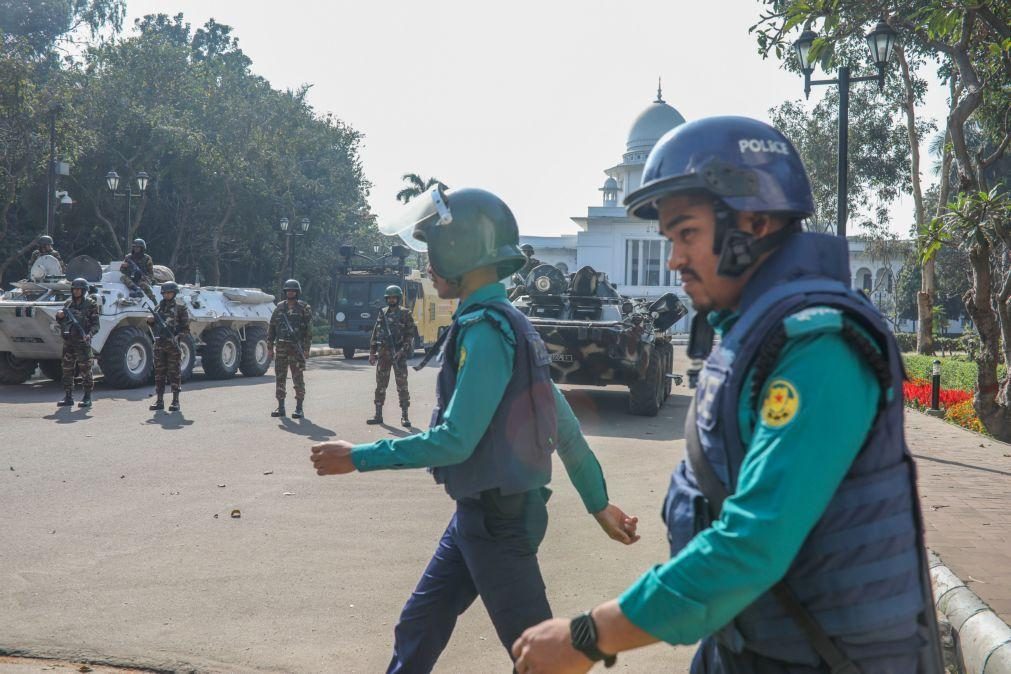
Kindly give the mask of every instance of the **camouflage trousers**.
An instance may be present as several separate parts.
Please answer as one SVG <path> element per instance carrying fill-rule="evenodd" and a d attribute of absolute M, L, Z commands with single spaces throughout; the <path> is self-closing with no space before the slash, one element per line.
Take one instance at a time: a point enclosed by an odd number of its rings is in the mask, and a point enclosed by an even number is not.
<path fill-rule="evenodd" d="M 121 277 L 122 282 L 131 290 L 141 290 L 152 302 L 157 303 L 150 284 L 147 278 L 142 278 L 139 282 L 135 282 L 128 274 L 122 274 Z"/>
<path fill-rule="evenodd" d="M 395 378 L 397 391 L 401 408 L 409 408 L 410 398 L 408 387 L 408 372 L 407 359 L 403 357 L 396 357 L 391 351 L 383 350 L 378 353 L 378 360 L 376 368 L 376 379 L 377 385 L 374 402 L 380 406 L 384 404 L 390 379 L 390 373 L 392 368 Z"/>
<path fill-rule="evenodd" d="M 305 383 L 304 378 L 305 360 L 299 356 L 295 343 L 280 341 L 275 344 L 275 359 L 274 363 L 275 371 L 276 399 L 283 400 L 286 396 L 286 381 L 288 372 L 290 368 L 295 398 L 300 401 L 305 398 Z"/>
<path fill-rule="evenodd" d="M 156 393 L 161 396 L 164 392 L 167 381 L 173 393 L 179 393 L 181 384 L 181 356 L 180 349 L 171 341 L 160 338 L 155 340 L 154 353 L 154 369 Z"/>
<path fill-rule="evenodd" d="M 83 381 L 83 391 L 88 392 L 93 391 L 93 379 L 92 372 L 94 357 L 91 345 L 79 339 L 64 340 L 62 355 L 62 382 L 65 390 L 69 392 L 73 390 L 75 374 L 79 373 Z"/>

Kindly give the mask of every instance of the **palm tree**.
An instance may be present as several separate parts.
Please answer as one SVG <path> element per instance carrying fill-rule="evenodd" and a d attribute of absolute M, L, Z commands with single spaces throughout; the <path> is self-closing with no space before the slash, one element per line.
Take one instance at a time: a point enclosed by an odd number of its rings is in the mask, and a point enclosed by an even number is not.
<path fill-rule="evenodd" d="M 442 189 L 449 189 L 446 185 L 436 178 L 423 179 L 417 174 L 413 173 L 403 174 L 402 179 L 408 183 L 408 186 L 398 192 L 396 196 L 397 200 L 406 204 L 412 199 L 419 196 L 432 187 L 437 185 Z"/>

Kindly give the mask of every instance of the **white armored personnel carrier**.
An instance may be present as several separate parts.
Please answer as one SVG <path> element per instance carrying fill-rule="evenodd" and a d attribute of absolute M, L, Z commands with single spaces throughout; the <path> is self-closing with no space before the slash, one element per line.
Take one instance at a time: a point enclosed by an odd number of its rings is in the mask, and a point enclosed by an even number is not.
<path fill-rule="evenodd" d="M 90 257 L 81 256 L 69 261 L 65 275 L 53 256 L 42 256 L 32 266 L 29 279 L 14 283 L 12 289 L 0 295 L 0 384 L 19 384 L 29 379 L 38 367 L 45 376 L 58 381 L 61 377 L 62 329 L 54 317 L 70 294 L 70 283 L 74 278 L 83 277 L 91 284 L 89 291 L 98 303 L 100 311 L 100 330 L 91 341 L 105 382 L 113 388 L 130 388 L 142 386 L 153 379 L 153 334 L 146 321 L 151 303 L 147 297 L 131 297 L 129 288 L 122 283 L 119 261 L 103 266 Z M 239 371 L 248 377 L 266 374 L 271 361 L 267 354 L 266 338 L 269 320 L 275 305 L 273 296 L 256 289 L 180 285 L 177 298 L 185 303 L 191 315 L 190 336 L 180 337 L 182 377 L 184 381 L 191 376 L 198 354 L 205 376 L 216 379 L 231 378 Z M 175 279 L 168 268 L 156 266 L 153 293 L 160 299 L 160 283 Z"/>

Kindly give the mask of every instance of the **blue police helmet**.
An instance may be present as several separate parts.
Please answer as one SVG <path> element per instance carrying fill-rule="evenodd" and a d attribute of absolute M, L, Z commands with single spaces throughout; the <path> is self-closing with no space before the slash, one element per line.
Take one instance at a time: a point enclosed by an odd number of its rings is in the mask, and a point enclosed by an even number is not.
<path fill-rule="evenodd" d="M 682 193 L 707 193 L 719 199 L 734 211 L 773 212 L 804 218 L 814 213 L 813 196 L 806 170 L 793 144 L 781 132 L 767 124 L 747 117 L 722 116 L 699 119 L 679 126 L 665 134 L 652 149 L 645 164 L 641 187 L 629 194 L 624 202 L 629 215 L 648 220 L 658 219 L 656 201 L 662 197 Z"/>

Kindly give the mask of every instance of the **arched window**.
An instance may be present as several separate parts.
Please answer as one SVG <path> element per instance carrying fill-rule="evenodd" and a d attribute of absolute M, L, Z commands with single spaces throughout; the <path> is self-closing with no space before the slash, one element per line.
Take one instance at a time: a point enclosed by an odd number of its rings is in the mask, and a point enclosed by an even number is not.
<path fill-rule="evenodd" d="M 863 290 L 867 292 L 871 292 L 873 288 L 872 283 L 872 274 L 870 270 L 866 268 L 861 268 L 856 273 L 854 280 L 854 288 L 858 290 Z"/>
<path fill-rule="evenodd" d="M 874 288 L 877 291 L 883 291 L 888 293 L 892 293 L 892 275 L 890 269 L 883 267 L 878 269 L 876 274 Z"/>

